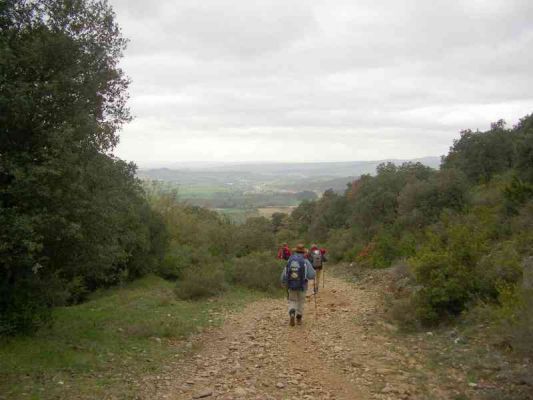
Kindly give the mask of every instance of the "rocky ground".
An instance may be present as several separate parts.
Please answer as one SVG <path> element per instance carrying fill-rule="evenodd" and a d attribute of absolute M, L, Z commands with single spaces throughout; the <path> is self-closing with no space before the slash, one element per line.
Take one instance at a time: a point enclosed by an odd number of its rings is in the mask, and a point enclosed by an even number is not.
<path fill-rule="evenodd" d="M 190 339 L 186 346 L 191 349 L 189 357 L 177 357 L 176 363 L 168 366 L 165 376 L 146 377 L 141 398 L 152 399 L 366 399 L 521 399 L 533 399 L 532 382 L 527 382 L 527 377 L 503 385 L 497 381 L 485 380 L 473 381 L 464 365 L 456 365 L 451 353 L 466 351 L 455 338 L 449 338 L 449 346 L 431 332 L 408 335 L 399 334 L 394 326 L 385 322 L 382 291 L 383 285 L 379 279 L 367 279 L 354 284 L 328 276 L 325 289 L 321 289 L 316 299 L 316 310 L 313 296 L 309 298 L 303 326 L 288 327 L 286 303 L 283 299 L 264 300 L 251 304 L 242 312 L 229 316 L 223 327 L 200 334 Z M 500 365 L 493 364 L 494 376 L 505 370 L 505 361 Z M 529 364 L 522 367 L 528 372 Z"/>

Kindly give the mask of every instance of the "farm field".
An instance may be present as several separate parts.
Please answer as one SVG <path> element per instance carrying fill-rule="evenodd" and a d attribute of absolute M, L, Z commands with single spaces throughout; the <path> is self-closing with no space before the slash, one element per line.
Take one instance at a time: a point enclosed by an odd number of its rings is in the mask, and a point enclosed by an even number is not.
<path fill-rule="evenodd" d="M 257 210 L 260 216 L 263 216 L 267 218 L 271 218 L 274 213 L 280 213 L 289 214 L 289 216 L 296 207 L 294 206 L 286 206 L 284 207 L 262 207 Z"/>
<path fill-rule="evenodd" d="M 214 208 L 213 211 L 216 211 L 221 214 L 229 218 L 233 222 L 239 224 L 244 223 L 247 218 L 260 216 L 257 210 L 252 209 L 226 208 Z"/>

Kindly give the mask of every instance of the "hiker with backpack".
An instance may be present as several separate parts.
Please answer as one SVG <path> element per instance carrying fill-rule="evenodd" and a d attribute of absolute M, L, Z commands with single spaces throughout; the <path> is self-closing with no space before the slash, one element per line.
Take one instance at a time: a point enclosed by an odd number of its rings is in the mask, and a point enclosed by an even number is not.
<path fill-rule="evenodd" d="M 280 259 L 287 261 L 290 257 L 291 256 L 291 252 L 289 247 L 287 243 L 283 243 L 283 244 L 278 250 L 277 258 Z"/>
<path fill-rule="evenodd" d="M 294 326 L 296 321 L 297 325 L 302 325 L 303 314 L 307 288 L 309 280 L 315 279 L 315 271 L 311 263 L 304 257 L 306 250 L 302 244 L 298 244 L 294 252 L 290 257 L 281 275 L 281 281 L 283 286 L 287 288 L 288 292 L 288 305 L 290 326 Z"/>
<path fill-rule="evenodd" d="M 316 272 L 316 278 L 314 283 L 314 287 L 315 293 L 318 292 L 320 284 L 321 277 L 323 276 L 323 267 L 325 262 L 327 261 L 326 250 L 320 248 L 315 244 L 313 244 L 310 249 L 308 256 L 308 258 Z"/>

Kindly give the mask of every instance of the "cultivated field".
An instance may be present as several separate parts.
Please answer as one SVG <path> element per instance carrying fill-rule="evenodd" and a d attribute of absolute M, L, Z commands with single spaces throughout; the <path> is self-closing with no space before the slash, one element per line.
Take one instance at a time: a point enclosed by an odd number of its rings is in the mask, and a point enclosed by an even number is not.
<path fill-rule="evenodd" d="M 265 207 L 259 208 L 257 209 L 260 215 L 263 216 L 267 218 L 271 218 L 274 213 L 282 213 L 289 214 L 289 216 L 296 207 L 294 206 L 286 206 L 284 207 Z"/>

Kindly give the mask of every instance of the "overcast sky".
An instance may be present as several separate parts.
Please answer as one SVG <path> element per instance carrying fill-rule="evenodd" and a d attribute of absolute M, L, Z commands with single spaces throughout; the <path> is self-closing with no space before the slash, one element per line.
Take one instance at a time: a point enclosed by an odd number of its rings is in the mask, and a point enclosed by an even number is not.
<path fill-rule="evenodd" d="M 503 118 L 513 125 L 520 117 L 533 112 L 533 0 L 352 0 L 348 1 L 228 0 L 111 0 L 124 34 L 131 40 L 122 65 L 132 80 L 130 105 L 135 119 L 123 129 L 117 155 L 145 167 L 156 162 L 215 161 L 332 161 L 419 157 L 444 154 L 463 128 L 486 130 L 491 122 Z"/>

